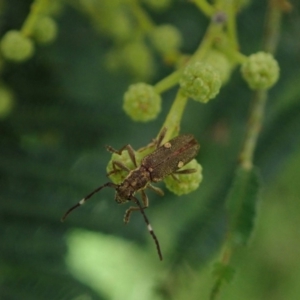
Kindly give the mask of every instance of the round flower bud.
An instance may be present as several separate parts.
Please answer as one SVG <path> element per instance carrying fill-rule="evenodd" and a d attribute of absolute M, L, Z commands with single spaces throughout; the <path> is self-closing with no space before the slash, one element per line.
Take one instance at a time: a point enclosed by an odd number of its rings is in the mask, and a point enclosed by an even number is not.
<path fill-rule="evenodd" d="M 171 4 L 172 0 L 144 0 L 144 1 L 148 6 L 154 10 L 158 11 L 162 11 L 168 8 Z"/>
<path fill-rule="evenodd" d="M 263 52 L 259 52 L 249 56 L 241 68 L 241 72 L 244 79 L 248 84 L 251 89 L 256 90 L 262 90 L 267 89 L 273 86 L 277 81 L 279 77 L 279 73 L 280 69 L 278 64 L 271 54 Z"/>
<path fill-rule="evenodd" d="M 186 66 L 184 70 L 179 83 L 182 90 L 184 96 L 189 97 L 197 101 L 205 103 L 214 98 L 219 92 L 221 85 L 221 80 L 220 76 L 218 72 L 215 68 L 208 64 L 203 62 L 197 61 Z"/>
<path fill-rule="evenodd" d="M 215 50 L 210 50 L 206 57 L 205 58 L 205 62 L 206 62 L 215 68 L 219 73 L 222 83 L 223 84 L 227 82 L 231 73 L 231 64 L 226 55 L 225 56 L 222 52 Z"/>
<path fill-rule="evenodd" d="M 51 43 L 56 37 L 57 35 L 57 25 L 55 21 L 55 20 L 47 16 L 43 16 L 38 19 L 35 25 L 34 32 L 33 30 L 33 35 L 37 42 L 43 44 Z"/>
<path fill-rule="evenodd" d="M 159 52 L 163 54 L 167 54 L 178 50 L 182 43 L 182 38 L 181 34 L 177 28 L 172 25 L 166 24 L 167 25 L 162 25 L 155 28 L 151 34 L 151 40 L 153 45 Z"/>
<path fill-rule="evenodd" d="M 3 119 L 8 116 L 11 112 L 13 108 L 14 104 L 14 97 L 11 91 L 6 87 L 1 85 L 0 88 L 0 119 Z"/>
<path fill-rule="evenodd" d="M 161 110 L 161 98 L 159 94 L 157 94 L 153 86 L 143 83 L 138 83 L 130 86 L 124 96 L 124 100 L 123 107 L 124 111 L 135 121 L 146 122 L 156 118 Z"/>
<path fill-rule="evenodd" d="M 117 161 L 121 163 L 130 169 L 130 170 L 135 168 L 131 159 L 128 153 L 128 151 L 123 151 L 121 155 L 117 154 L 118 153 L 113 153 L 110 161 L 109 161 L 106 169 L 108 174 L 114 170 L 112 162 L 115 161 Z M 124 170 L 117 167 L 115 168 L 119 171 L 117 171 L 108 176 L 112 181 L 112 182 L 116 184 L 120 184 L 125 178 L 128 174 L 128 172 Z"/>
<path fill-rule="evenodd" d="M 130 17 L 129 16 L 124 10 L 120 9 L 116 10 L 115 10 L 110 19 L 109 25 L 107 27 L 111 36 L 115 39 L 120 42 L 128 40 L 132 35 L 132 30 L 133 30 Z"/>
<path fill-rule="evenodd" d="M 7 32 L 6 32 L 2 39 L 0 43 L 1 51 L 5 59 L 11 60 L 16 62 L 20 62 L 24 61 L 28 59 L 33 55 L 34 49 L 34 45 L 30 39 L 22 35 L 20 31 L 15 30 L 11 30 Z"/>
<path fill-rule="evenodd" d="M 197 189 L 203 178 L 202 173 L 202 167 L 201 165 L 197 163 L 196 159 L 193 159 L 192 161 L 187 164 L 182 168 L 179 170 L 190 169 L 195 169 L 195 172 L 188 174 L 177 174 L 179 175 L 173 174 L 179 179 L 177 180 L 172 177 L 174 176 L 167 176 L 164 180 L 165 183 L 167 188 L 172 192 L 177 195 L 187 194 Z"/>
<path fill-rule="evenodd" d="M 132 75 L 141 80 L 145 80 L 151 78 L 154 72 L 154 64 L 152 55 L 147 46 L 142 43 L 134 42 L 135 43 L 130 43 L 125 46 L 122 52 L 122 62 L 124 66 Z"/>

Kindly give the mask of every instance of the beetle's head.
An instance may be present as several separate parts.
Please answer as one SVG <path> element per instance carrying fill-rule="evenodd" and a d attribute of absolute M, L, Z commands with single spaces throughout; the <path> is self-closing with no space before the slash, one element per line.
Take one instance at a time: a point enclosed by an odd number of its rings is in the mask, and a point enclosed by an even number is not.
<path fill-rule="evenodd" d="M 117 203 L 121 204 L 129 201 L 131 196 L 133 195 L 133 192 L 131 186 L 127 184 L 120 184 L 116 189 L 115 199 Z"/>

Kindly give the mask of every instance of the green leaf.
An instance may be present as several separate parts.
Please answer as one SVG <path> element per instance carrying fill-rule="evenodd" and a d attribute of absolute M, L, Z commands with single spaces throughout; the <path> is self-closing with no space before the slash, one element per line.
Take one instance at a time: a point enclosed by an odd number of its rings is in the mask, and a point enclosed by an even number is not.
<path fill-rule="evenodd" d="M 253 168 L 249 170 L 246 170 L 240 167 L 237 170 L 231 190 L 230 190 L 226 200 L 226 207 L 228 211 L 229 221 L 229 235 L 233 239 L 233 243 L 245 245 L 248 241 L 250 237 L 253 230 L 256 216 L 256 209 L 260 187 L 260 180 L 257 169 Z"/>

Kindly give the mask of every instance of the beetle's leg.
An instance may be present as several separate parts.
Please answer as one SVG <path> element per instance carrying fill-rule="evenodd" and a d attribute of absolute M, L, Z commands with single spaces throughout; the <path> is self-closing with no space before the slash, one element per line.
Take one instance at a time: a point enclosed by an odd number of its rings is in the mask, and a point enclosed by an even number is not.
<path fill-rule="evenodd" d="M 134 211 L 139 211 L 140 209 L 140 208 L 135 206 L 130 206 L 126 211 L 124 217 L 124 222 L 127 224 L 129 222 L 131 214 Z M 141 190 L 142 199 L 143 203 L 143 207 L 141 208 L 145 209 L 149 206 L 149 201 L 147 196 L 144 190 Z"/>
<path fill-rule="evenodd" d="M 144 207 L 143 205 L 143 209 L 147 208 L 149 205 L 149 201 L 148 197 L 145 192 L 144 190 L 141 190 L 142 199 Z"/>
<path fill-rule="evenodd" d="M 186 174 L 190 174 L 196 172 L 196 169 L 186 169 L 182 170 L 178 170 L 174 172 L 171 174 L 170 175 L 175 181 L 180 182 L 180 179 L 176 176 L 173 174 L 179 174 L 177 175 Z"/>
<path fill-rule="evenodd" d="M 178 170 L 172 173 L 175 174 L 189 174 L 193 173 L 197 171 L 196 169 L 185 169 L 181 170 Z"/>
<path fill-rule="evenodd" d="M 152 147 L 155 147 L 156 150 L 160 145 L 161 147 L 161 143 L 165 136 L 167 129 L 165 128 L 163 128 L 159 135 L 157 139 L 152 139 L 152 141 L 147 145 L 141 148 L 140 147 L 138 151 L 141 152 Z"/>
<path fill-rule="evenodd" d="M 180 182 L 179 178 L 178 177 L 173 174 L 175 173 L 170 174 L 170 175 L 175 181 Z"/>
<path fill-rule="evenodd" d="M 163 190 L 159 188 L 154 186 L 151 184 L 150 184 L 146 187 L 152 190 L 158 194 L 158 195 L 163 196 L 164 194 Z"/>
<path fill-rule="evenodd" d="M 119 150 L 117 150 L 113 148 L 110 146 L 106 146 L 106 148 L 109 152 L 114 153 L 121 155 L 124 150 L 127 150 L 131 160 L 136 168 L 137 166 L 137 164 L 135 155 L 134 150 L 130 144 L 128 144 L 124 146 Z"/>
<path fill-rule="evenodd" d="M 163 140 L 166 134 L 167 130 L 168 129 L 164 127 L 161 131 L 156 141 L 156 148 L 159 148 L 160 147 Z"/>
<path fill-rule="evenodd" d="M 132 206 L 128 208 L 125 213 L 124 218 L 123 220 L 126 225 L 129 222 L 131 214 L 134 211 L 139 211 L 140 209 L 141 208 L 134 206 Z"/>
<path fill-rule="evenodd" d="M 109 176 L 122 170 L 128 172 L 130 172 L 130 169 L 121 162 L 117 161 L 112 161 L 112 164 L 113 170 L 107 173 L 106 175 Z"/>

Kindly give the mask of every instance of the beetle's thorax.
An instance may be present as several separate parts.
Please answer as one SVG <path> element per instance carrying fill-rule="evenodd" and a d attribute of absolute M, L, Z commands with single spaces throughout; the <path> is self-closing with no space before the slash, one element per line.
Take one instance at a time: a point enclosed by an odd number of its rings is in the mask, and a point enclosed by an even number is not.
<path fill-rule="evenodd" d="M 129 173 L 122 183 L 118 185 L 116 189 L 116 193 L 115 200 L 119 203 L 123 203 L 129 201 L 131 196 L 133 196 L 136 192 L 140 190 L 145 189 L 151 180 L 150 173 L 145 167 L 141 166 L 140 167 L 133 170 Z"/>

